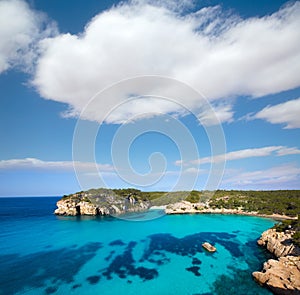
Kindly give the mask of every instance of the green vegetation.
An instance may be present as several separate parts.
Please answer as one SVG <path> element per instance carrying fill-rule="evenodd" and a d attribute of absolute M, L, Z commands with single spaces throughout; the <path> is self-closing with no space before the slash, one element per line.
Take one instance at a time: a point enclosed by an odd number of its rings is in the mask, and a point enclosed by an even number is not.
<path fill-rule="evenodd" d="M 161 206 L 170 204 L 174 203 L 179 202 L 186 199 L 186 198 L 189 194 L 189 192 L 184 191 L 181 191 L 177 192 L 167 192 L 169 193 L 164 192 L 160 192 L 160 194 L 151 195 L 152 193 L 153 192 L 150 193 L 151 197 L 151 199 L 150 200 L 152 205 L 157 206 Z"/>
<path fill-rule="evenodd" d="M 199 207 L 195 205 L 200 210 L 204 207 L 223 209 L 238 209 L 247 212 L 255 212 L 268 215 L 275 214 L 285 215 L 294 217 L 298 215 L 298 220 L 286 220 L 275 225 L 276 231 L 283 231 L 288 229 L 292 229 L 296 232 L 293 236 L 293 242 L 300 246 L 300 190 L 261 191 L 246 191 L 230 190 L 232 191 L 218 190 L 216 192 L 204 191 L 198 191 L 194 190 L 189 192 L 188 191 L 170 192 L 143 192 L 134 188 L 120 189 L 112 189 L 101 188 L 97 189 L 91 189 L 87 191 L 83 191 L 62 197 L 63 200 L 68 200 L 77 202 L 82 201 L 89 202 L 93 199 L 99 204 L 106 203 L 106 196 L 113 196 L 122 199 L 132 195 L 136 200 L 143 201 L 150 201 L 152 206 L 158 206 L 171 204 L 185 200 L 195 204 L 201 203 Z"/>
<path fill-rule="evenodd" d="M 299 248 L 300 246 L 300 228 L 293 236 L 293 243 L 297 245 Z"/>
<path fill-rule="evenodd" d="M 298 190 L 265 191 L 229 191 L 217 190 L 210 202 L 210 206 L 214 208 L 218 208 L 235 209 L 240 208 L 246 212 L 252 211 L 257 212 L 261 214 L 278 214 L 292 216 L 297 216 L 300 211 L 300 191 Z"/>
<path fill-rule="evenodd" d="M 202 191 L 198 191 L 194 190 L 189 192 L 188 191 L 170 192 L 143 192 L 137 189 L 132 188 L 122 189 L 112 189 L 100 188 L 98 189 L 91 189 L 87 191 L 83 191 L 67 196 L 63 196 L 63 199 L 73 198 L 73 200 L 78 199 L 89 202 L 91 198 L 97 198 L 106 195 L 115 195 L 122 198 L 132 196 L 137 200 L 150 201 L 153 206 L 158 206 L 172 204 L 184 200 L 194 203 L 204 203 L 204 206 L 213 208 L 238 209 L 248 212 L 257 212 L 261 214 L 276 214 L 292 216 L 297 216 L 300 211 L 300 190 L 261 191 L 246 191 L 230 190 L 232 191 L 218 190 L 216 192 Z"/>
<path fill-rule="evenodd" d="M 207 202 L 213 197 L 214 193 L 215 192 L 205 191 L 201 191 L 192 190 L 194 191 L 189 192 L 185 200 L 190 202 L 193 203 L 205 203 Z"/>
<path fill-rule="evenodd" d="M 299 246 L 300 248 L 300 215 L 298 215 L 298 219 L 296 220 L 284 220 L 273 227 L 274 229 L 275 227 L 276 231 L 281 232 L 288 230 L 296 231 L 295 232 L 295 233 L 292 238 L 293 238 L 293 243 Z"/>
<path fill-rule="evenodd" d="M 201 196 L 200 192 L 194 190 L 190 192 L 186 199 L 186 201 L 188 201 L 192 203 L 198 203 L 200 200 L 200 196 Z"/>

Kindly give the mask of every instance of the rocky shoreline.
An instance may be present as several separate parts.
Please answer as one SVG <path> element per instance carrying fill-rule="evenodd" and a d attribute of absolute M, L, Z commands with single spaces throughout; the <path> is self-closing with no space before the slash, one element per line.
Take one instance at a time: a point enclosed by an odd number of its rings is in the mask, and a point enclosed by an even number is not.
<path fill-rule="evenodd" d="M 245 211 L 241 208 L 238 209 L 212 208 L 207 204 L 201 203 L 191 203 L 187 201 L 183 201 L 165 206 L 165 213 L 169 215 L 174 214 L 227 214 L 240 215 L 253 216 L 271 218 L 275 220 L 297 220 L 297 217 L 293 217 L 285 215 L 275 214 L 268 215 L 264 214 L 261 214 L 257 212 L 249 212 Z"/>
<path fill-rule="evenodd" d="M 131 195 L 124 198 L 117 195 L 108 190 L 103 192 L 96 196 L 91 196 L 86 193 L 79 193 L 63 197 L 63 198 L 56 203 L 58 208 L 53 213 L 57 215 L 76 216 L 85 215 L 94 216 L 119 215 L 128 213 L 145 211 L 150 208 L 150 202 L 140 200 Z"/>
<path fill-rule="evenodd" d="M 277 259 L 271 259 L 264 263 L 262 271 L 257 271 L 252 274 L 256 281 L 263 286 L 271 290 L 274 294 L 283 295 L 300 295 L 300 248 L 294 245 L 292 242 L 293 231 L 278 232 L 274 229 L 269 229 L 263 233 L 257 243 L 261 246 L 265 247 L 268 251 L 274 255 Z"/>
<path fill-rule="evenodd" d="M 253 272 L 253 278 L 261 285 L 269 289 L 276 295 L 300 295 L 300 248 L 296 246 L 292 243 L 292 237 L 295 231 L 289 230 L 282 232 L 276 232 L 276 229 L 269 229 L 263 233 L 258 241 L 258 245 L 264 247 L 278 259 L 271 259 L 264 263 L 262 271 Z M 192 203 L 186 201 L 182 201 L 177 203 L 166 206 L 165 210 L 166 214 L 229 214 L 253 216 L 271 218 L 277 220 L 297 220 L 297 217 L 275 214 L 270 215 L 260 214 L 257 212 L 246 212 L 241 209 L 228 209 L 210 208 L 208 204 Z"/>
<path fill-rule="evenodd" d="M 263 233 L 257 243 L 261 246 L 264 247 L 278 259 L 271 259 L 264 263 L 262 271 L 253 272 L 253 278 L 261 285 L 271 290 L 274 294 L 283 295 L 300 295 L 300 248 L 296 246 L 292 243 L 292 237 L 294 233 L 291 229 L 284 232 L 278 232 L 274 229 L 269 229 Z M 136 212 L 145 211 L 151 208 L 151 203 L 147 201 L 136 198 L 132 195 L 122 198 L 108 191 L 92 197 L 85 193 L 74 194 L 63 198 L 57 202 L 57 208 L 54 214 L 71 216 L 84 215 L 118 215 L 130 212 Z M 255 216 L 271 218 L 277 220 L 297 220 L 297 217 L 293 217 L 275 214 L 270 215 L 258 214 L 258 212 L 245 212 L 240 208 L 236 209 L 212 208 L 206 203 L 191 203 L 187 201 L 183 201 L 165 206 L 160 206 L 159 209 L 164 209 L 166 214 L 229 214 Z"/>

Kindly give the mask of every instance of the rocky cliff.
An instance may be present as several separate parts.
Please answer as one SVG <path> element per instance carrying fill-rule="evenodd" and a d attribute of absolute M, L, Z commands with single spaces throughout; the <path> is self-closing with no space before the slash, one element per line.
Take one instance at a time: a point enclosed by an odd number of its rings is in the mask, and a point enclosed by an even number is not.
<path fill-rule="evenodd" d="M 268 251 L 275 255 L 277 258 L 282 257 L 290 255 L 295 256 L 300 256 L 300 251 L 299 247 L 296 247 L 292 242 L 292 237 L 294 233 L 294 231 L 277 232 L 276 229 L 269 229 L 263 233 L 258 241 L 257 240 L 258 245 L 266 247 Z"/>
<path fill-rule="evenodd" d="M 283 295 L 300 295 L 300 249 L 292 243 L 292 237 L 294 233 L 293 231 L 278 232 L 274 229 L 269 229 L 263 233 L 261 237 L 258 241 L 258 244 L 265 247 L 279 259 L 277 260 L 271 259 L 264 263 L 263 270 L 260 272 L 254 272 L 253 276 L 256 281 L 262 285 L 268 287 L 274 294 Z"/>
<path fill-rule="evenodd" d="M 141 200 L 133 195 L 121 196 L 117 195 L 111 190 L 98 191 L 98 194 L 91 194 L 87 192 L 82 192 L 63 197 L 62 199 L 57 202 L 57 208 L 54 213 L 58 215 L 67 215 L 71 216 L 82 215 L 116 215 L 123 214 L 131 212 L 138 212 L 147 210 L 150 206 L 150 202 L 145 200 Z"/>

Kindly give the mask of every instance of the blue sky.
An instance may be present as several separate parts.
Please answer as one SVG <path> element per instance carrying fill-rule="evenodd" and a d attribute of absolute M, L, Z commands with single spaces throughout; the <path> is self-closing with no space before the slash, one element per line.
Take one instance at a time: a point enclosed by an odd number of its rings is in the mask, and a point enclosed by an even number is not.
<path fill-rule="evenodd" d="M 135 187 L 145 190 L 236 189 L 300 189 L 300 31 L 300 1 L 266 0 L 247 1 L 187 0 L 183 1 L 167 0 L 106 1 L 42 0 L 0 0 L 0 137 L 0 196 L 35 195 L 60 195 L 94 187 Z"/>

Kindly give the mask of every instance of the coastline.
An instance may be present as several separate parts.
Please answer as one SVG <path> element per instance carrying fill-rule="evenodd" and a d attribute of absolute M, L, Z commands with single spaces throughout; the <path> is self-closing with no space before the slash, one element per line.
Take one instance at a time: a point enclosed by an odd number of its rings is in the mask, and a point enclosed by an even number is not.
<path fill-rule="evenodd" d="M 195 211 L 173 212 L 169 212 L 165 214 L 170 215 L 174 215 L 179 214 L 177 215 L 186 214 L 216 214 L 233 215 L 250 216 L 257 217 L 268 218 L 273 219 L 277 221 L 286 220 L 297 220 L 297 217 L 293 217 L 284 215 L 274 214 L 270 215 L 264 214 L 260 214 L 256 212 L 237 212 L 229 210 L 229 212 L 227 211 L 211 210 L 209 211 Z"/>
<path fill-rule="evenodd" d="M 193 204 L 189 202 L 185 201 L 183 201 L 178 203 L 166 206 L 164 206 L 165 213 L 168 215 L 177 214 L 224 214 L 239 215 L 252 216 L 266 218 L 270 218 L 278 221 L 285 220 L 297 220 L 297 217 L 288 216 L 286 215 L 274 214 L 270 215 L 266 214 L 262 214 L 257 212 L 252 211 L 248 212 L 241 209 L 229 209 L 221 208 L 223 209 L 214 208 L 216 209 L 211 208 L 207 208 L 197 209 L 200 208 L 204 205 L 200 203 L 195 203 Z M 163 206 L 160 206 L 160 209 L 162 209 Z"/>
<path fill-rule="evenodd" d="M 63 198 L 57 202 L 58 209 L 54 210 L 56 215 L 109 215 L 113 213 L 120 215 L 125 211 L 130 212 L 141 212 L 149 210 L 163 210 L 166 215 L 198 214 L 235 215 L 257 217 L 271 219 L 274 221 L 284 221 L 293 223 L 299 218 L 281 214 L 262 214 L 256 211 L 247 211 L 242 207 L 238 207 L 234 209 L 217 208 L 214 205 L 210 207 L 209 202 L 203 203 L 192 203 L 188 201 L 182 201 L 168 205 L 152 206 L 150 202 L 146 203 L 136 199 L 130 195 L 124 200 L 127 206 L 120 208 L 116 206 L 124 204 L 121 200 L 114 198 L 110 200 L 111 196 L 105 195 L 104 200 L 112 202 L 100 203 L 92 202 L 81 196 L 74 195 L 67 198 Z M 300 279 L 300 250 L 295 250 L 292 241 L 292 231 L 290 226 L 288 231 L 277 233 L 275 229 L 270 229 L 262 233 L 261 237 L 258 241 L 258 245 L 265 247 L 271 253 L 277 257 L 277 260 L 271 259 L 265 262 L 262 270 L 253 272 L 252 276 L 259 284 L 269 289 L 275 294 L 282 295 L 295 294 L 285 292 L 293 291 L 300 292 L 300 287 L 297 283 Z M 284 277 L 282 277 L 281 273 L 284 273 Z M 296 276 L 297 280 L 293 280 Z"/>
<path fill-rule="evenodd" d="M 45 285 L 38 290 L 33 284 L 32 291 L 43 295 L 48 287 L 57 287 L 60 293 L 84 294 L 85 292 L 118 294 L 118 292 L 139 294 L 145 285 L 150 291 L 146 294 L 156 293 L 167 294 L 171 292 L 177 295 L 186 293 L 187 288 L 194 294 L 205 288 L 206 293 L 216 294 L 215 290 L 226 276 L 227 280 L 222 289 L 230 288 L 244 290 L 248 287 L 258 294 L 264 290 L 252 280 L 251 271 L 259 270 L 263 260 L 256 261 L 250 272 L 240 273 L 243 268 L 245 259 L 243 255 L 239 256 L 239 237 L 237 230 L 245 230 L 245 240 L 253 237 L 252 228 L 255 232 L 257 237 L 267 228 L 271 226 L 270 220 L 246 218 L 241 225 L 228 215 L 207 215 L 214 222 L 208 223 L 198 222 L 196 217 L 205 217 L 205 215 L 185 215 L 184 220 L 175 216 L 167 216 L 148 222 L 131 222 L 109 217 L 84 218 L 78 217 L 56 217 L 52 215 L 52 209 L 56 200 L 52 199 L 45 203 L 44 207 L 48 213 L 47 218 L 36 216 L 33 220 L 23 217 L 28 214 L 27 209 L 21 210 L 22 216 L 12 216 L 17 230 L 27 235 L 21 244 L 15 239 L 15 235 L 10 235 L 8 244 L 2 243 L 1 249 L 11 245 L 16 245 L 14 252 L 22 254 L 15 257 L 8 256 L 9 269 L 14 269 L 14 265 L 19 265 L 16 270 L 16 277 L 21 277 L 25 284 L 29 279 L 34 283 L 45 277 Z M 128 247 L 135 247 L 131 250 L 135 262 L 131 262 L 135 270 L 142 266 L 159 271 L 158 280 L 154 279 L 143 283 L 144 279 L 136 275 L 126 274 L 126 278 L 120 279 L 117 273 L 112 273 L 113 280 L 106 280 L 106 276 L 98 272 L 100 262 L 103 269 L 109 269 L 117 263 L 122 266 L 128 252 Z M 22 251 L 32 253 L 25 262 L 29 262 L 29 268 L 32 264 L 36 268 L 32 274 L 32 281 L 24 271 L 24 255 Z M 260 253 L 253 243 L 240 248 L 241 251 L 245 250 L 245 257 L 252 260 L 251 255 Z M 206 240 L 217 247 L 217 253 L 211 254 L 202 249 L 202 244 Z M 34 209 L 34 217 L 40 210 L 40 203 L 33 200 L 24 200 L 27 207 Z M 232 275 L 226 269 L 236 263 L 237 269 L 232 272 L 239 277 L 238 283 L 240 288 L 234 286 L 234 281 L 230 279 Z M 72 274 L 74 264 L 74 281 L 67 283 L 58 281 L 65 275 Z M 98 284 L 92 284 L 86 279 L 95 275 L 102 275 Z M 78 272 L 76 266 L 84 259 L 84 255 L 91 257 L 88 264 L 80 264 L 82 271 Z M 39 265 L 46 265 L 48 271 L 42 278 L 39 274 Z M 153 254 L 142 263 L 139 260 L 150 248 Z M 15 282 L 11 281 L 9 273 L 1 278 L 14 286 Z M 19 224 L 26 221 L 30 225 L 36 223 L 34 227 L 26 225 L 26 232 Z M 58 279 L 57 283 L 45 276 L 49 273 L 50 277 L 54 273 Z M 36 236 L 36 242 L 32 251 L 32 236 Z M 109 260 L 104 259 L 114 250 L 115 252 Z M 170 291 L 170 286 L 174 286 L 174 281 L 179 284 Z M 73 286 L 78 284 L 83 284 L 74 291 Z M 99 248 L 94 247 L 94 242 L 99 242 Z M 201 275 L 197 277 L 197 265 Z M 223 234 L 230 229 L 231 235 Z M 60 268 L 57 263 L 57 256 L 60 260 Z M 160 262 L 162 258 L 163 264 L 158 265 L 156 261 Z M 16 204 L 11 199 L 11 205 Z M 247 292 L 237 292 L 242 295 Z M 157 248 L 162 254 L 158 255 Z M 8 288 L 6 284 L 1 288 Z M 3 294 L 10 293 L 4 290 Z M 131 280 L 131 285 L 126 281 Z M 163 283 L 164 289 L 160 288 Z"/>
<path fill-rule="evenodd" d="M 267 260 L 263 265 L 262 270 L 253 272 L 252 276 L 256 282 L 262 286 L 267 288 L 277 295 L 300 295 L 300 248 L 292 242 L 292 238 L 295 233 L 295 231 L 289 229 L 287 230 L 277 232 L 275 228 L 272 228 L 262 233 L 261 237 L 257 242 L 258 245 L 267 249 L 270 253 L 274 255 L 274 259 Z"/>
<path fill-rule="evenodd" d="M 252 275 L 255 281 L 262 286 L 267 288 L 273 292 L 273 294 L 280 295 L 300 294 L 300 248 L 292 243 L 292 237 L 295 232 L 288 230 L 277 232 L 276 229 L 270 228 L 261 234 L 260 238 L 257 242 L 258 246 L 264 247 L 277 258 L 264 261 L 262 270 L 253 272 Z M 268 215 L 255 212 L 246 212 L 241 209 L 224 209 L 209 208 L 208 204 L 196 203 L 193 204 L 186 201 L 182 201 L 165 207 L 165 212 L 167 215 L 180 214 L 219 214 L 251 216 L 256 217 L 269 218 L 277 221 L 290 220 L 298 220 L 298 217 L 293 217 L 285 215 L 275 214 Z"/>

